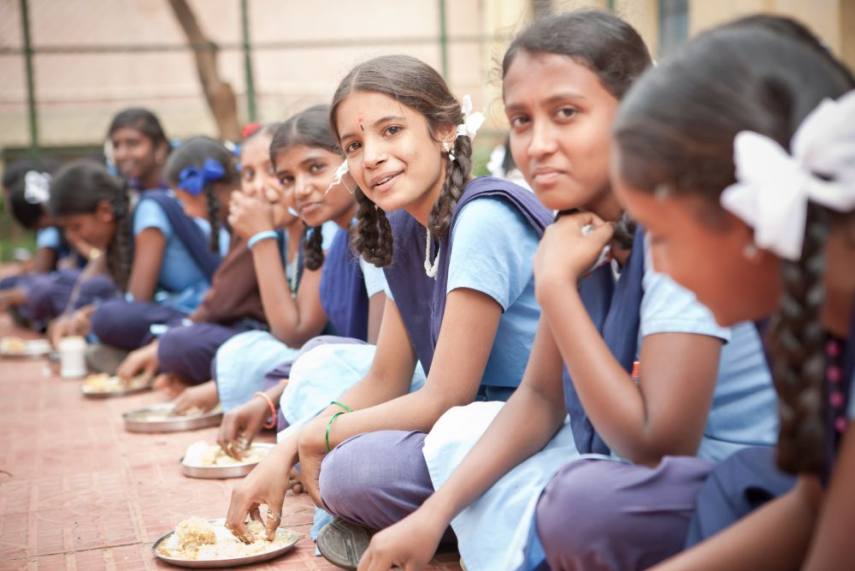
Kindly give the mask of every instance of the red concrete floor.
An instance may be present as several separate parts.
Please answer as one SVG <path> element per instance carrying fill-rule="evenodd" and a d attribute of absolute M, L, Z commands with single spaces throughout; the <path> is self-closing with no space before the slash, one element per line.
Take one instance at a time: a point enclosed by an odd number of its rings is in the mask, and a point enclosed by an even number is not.
<path fill-rule="evenodd" d="M 79 393 L 79 381 L 62 379 L 52 374 L 44 360 L 0 360 L 0 570 L 148 570 L 173 568 L 152 558 L 151 543 L 191 514 L 207 518 L 225 517 L 231 488 L 237 480 L 203 480 L 186 478 L 180 474 L 179 460 L 188 445 L 198 440 L 215 441 L 216 428 L 176 434 L 133 434 L 123 431 L 122 412 L 165 399 L 156 392 L 109 400 L 85 400 Z M 294 551 L 268 564 L 253 566 L 258 569 L 297 570 L 336 569 L 321 557 L 315 557 L 313 543 L 305 537 Z M 304 495 L 286 497 L 283 523 L 307 535 L 313 514 L 310 500 Z M 459 570 L 456 553 L 440 554 L 431 569 Z M 0 317 L 0 335 L 32 336 L 13 328 L 7 316 Z"/>

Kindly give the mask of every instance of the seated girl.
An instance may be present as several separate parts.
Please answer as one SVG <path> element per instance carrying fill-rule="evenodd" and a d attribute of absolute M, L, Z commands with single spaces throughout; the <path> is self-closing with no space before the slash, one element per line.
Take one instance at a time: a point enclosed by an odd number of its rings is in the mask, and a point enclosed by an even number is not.
<path fill-rule="evenodd" d="M 609 183 L 611 128 L 621 98 L 651 63 L 643 41 L 631 26 L 609 13 L 584 11 L 542 19 L 514 39 L 503 60 L 503 94 L 514 158 L 540 201 L 562 215 L 547 230 L 535 256 L 536 293 L 544 313 L 521 386 L 505 406 L 475 405 L 446 412 L 426 439 L 424 453 L 430 477 L 424 485 L 438 488 L 412 516 L 374 536 L 359 568 L 419 567 L 429 561 L 450 524 L 456 535 L 460 552 L 468 570 L 533 569 L 546 562 L 551 569 L 643 569 L 681 549 L 696 494 L 714 463 L 750 444 L 773 444 L 775 427 L 774 396 L 756 333 L 750 323 L 723 330 L 693 295 L 653 269 L 644 230 L 625 235 L 623 210 Z M 606 247 L 611 261 L 597 265 Z"/>
<path fill-rule="evenodd" d="M 765 333 L 766 349 L 779 395 L 781 428 L 775 454 L 758 448 L 743 451 L 717 467 L 700 493 L 688 543 L 697 546 L 663 564 L 659 569 L 842 569 L 850 567 L 855 553 L 851 539 L 855 454 L 851 408 L 846 407 L 855 368 L 855 305 L 853 229 L 855 225 L 855 146 L 855 77 L 809 33 L 794 22 L 767 19 L 734 23 L 702 34 L 679 54 L 644 78 L 626 100 L 616 123 L 618 191 L 632 213 L 649 228 L 661 267 L 708 304 L 721 324 L 753 319 Z M 721 68 L 738 90 L 721 90 Z M 704 145 L 691 144 L 702 134 Z"/>
<path fill-rule="evenodd" d="M 302 221 L 312 229 L 306 242 L 304 269 L 295 296 L 287 286 L 280 260 L 274 259 L 275 244 L 270 235 L 272 208 L 257 198 L 236 197 L 231 220 L 236 230 L 249 239 L 258 274 L 262 298 L 271 332 L 250 332 L 234 337 L 218 350 L 216 373 L 220 400 L 227 411 L 246 404 L 231 418 L 224 419 L 224 427 L 233 427 L 221 435 L 225 445 L 240 437 L 250 441 L 263 419 L 267 419 L 284 389 L 291 365 L 301 347 L 322 333 L 372 343 L 377 335 L 385 301 L 383 271 L 361 260 L 351 252 L 349 231 L 357 209 L 355 199 L 343 184 L 336 181 L 336 172 L 344 159 L 329 126 L 328 106 L 315 106 L 290 118 L 274 134 L 270 149 L 272 168 Z M 323 239 L 328 234 L 333 237 L 331 246 L 324 252 Z"/>
<path fill-rule="evenodd" d="M 126 351 L 136 349 L 151 340 L 161 327 L 184 318 L 197 307 L 208 288 L 223 255 L 228 249 L 228 233 L 223 227 L 228 211 L 228 197 L 239 182 L 239 175 L 230 151 L 217 141 L 206 137 L 196 137 L 188 140 L 170 156 L 165 169 L 166 178 L 174 188 L 175 195 L 161 191 L 148 191 L 141 195 L 133 214 L 133 230 L 136 244 L 148 245 L 145 255 L 134 249 L 134 268 L 140 272 L 136 290 L 127 289 L 124 299 L 111 300 L 100 305 L 92 316 L 92 331 L 102 344 Z"/>
<path fill-rule="evenodd" d="M 80 272 L 86 261 L 81 252 L 89 252 L 91 248 L 79 243 L 79 251 L 70 245 L 46 209 L 49 198 L 50 173 L 40 162 L 23 160 L 12 164 L 4 171 L 3 182 L 4 195 L 13 219 L 25 229 L 36 231 L 36 250 L 34 258 L 25 273 L 12 275 L 0 280 L 0 307 L 8 308 L 18 323 L 41 329 L 62 312 L 67 305 Z"/>
<path fill-rule="evenodd" d="M 190 406 L 198 406 L 206 410 L 216 404 L 216 387 L 210 382 L 212 362 L 218 347 L 231 337 L 243 331 L 266 328 L 266 322 L 251 253 L 241 235 L 232 235 L 229 252 L 213 277 L 211 286 L 200 304 L 188 317 L 170 325 L 170 329 L 146 346 L 132 352 L 117 370 L 120 377 L 130 378 L 142 372 L 151 375 L 158 371 L 163 375 L 169 375 L 176 384 L 204 385 L 198 398 L 191 398 L 193 391 L 187 391 L 182 398 Z M 271 169 L 268 149 L 272 134 L 279 124 L 271 124 L 260 129 L 243 142 L 241 148 L 240 171 L 242 193 L 281 201 L 282 190 Z M 282 255 L 287 260 L 297 260 L 303 225 L 283 207 L 274 208 L 275 225 Z M 175 404 L 180 410 L 186 406 L 180 402 Z"/>
<path fill-rule="evenodd" d="M 267 532 L 271 532 L 279 522 L 290 469 L 299 460 L 303 486 L 317 504 L 333 514 L 377 529 L 390 525 L 415 509 L 431 491 L 422 449 L 425 434 L 448 408 L 481 399 L 502 399 L 511 394 L 518 383 L 533 340 L 539 309 L 535 300 L 532 264 L 537 243 L 552 216 L 528 191 L 509 182 L 492 178 L 470 179 L 472 139 L 478 126 L 478 116 L 466 116 L 439 73 L 422 62 L 409 56 L 383 56 L 358 65 L 342 80 L 333 100 L 330 120 L 347 159 L 349 172 L 358 186 L 355 192 L 358 202 L 356 248 L 369 262 L 383 266 L 389 290 L 373 363 L 367 375 L 344 393 L 314 419 L 281 440 L 275 449 L 233 492 L 226 525 L 246 539 L 245 517 L 261 503 L 268 505 Z M 410 392 L 415 366 L 419 365 L 428 376 L 423 388 Z M 340 530 L 338 521 L 323 529 Z"/>

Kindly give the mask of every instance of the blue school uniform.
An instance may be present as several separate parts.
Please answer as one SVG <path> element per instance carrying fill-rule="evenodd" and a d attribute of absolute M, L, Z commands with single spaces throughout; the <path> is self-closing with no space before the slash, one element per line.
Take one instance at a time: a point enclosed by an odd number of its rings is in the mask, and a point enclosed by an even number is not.
<path fill-rule="evenodd" d="M 265 331 L 250 331 L 232 337 L 218 349 L 215 359 L 215 369 L 220 401 L 224 409 L 228 410 L 246 402 L 254 392 L 264 390 L 280 379 L 288 376 L 291 365 L 301 349 L 290 347 Z M 321 301 L 331 325 L 335 331 L 352 333 L 354 337 L 364 340 L 367 334 L 367 307 L 369 294 L 364 276 L 356 257 L 352 255 L 348 246 L 347 234 L 332 222 L 326 222 L 322 228 L 323 248 L 326 252 L 321 281 Z"/>
<path fill-rule="evenodd" d="M 604 265 L 580 282 L 580 294 L 589 314 L 615 357 L 627 372 L 631 372 L 643 337 L 659 333 L 695 333 L 732 341 L 723 347 L 714 399 L 724 404 L 724 411 L 712 411 L 698 454 L 702 458 L 716 460 L 733 450 L 758 441 L 772 444 L 774 437 L 774 400 L 770 381 L 751 325 L 739 326 L 731 331 L 718 326 L 707 309 L 697 302 L 694 296 L 664 275 L 653 271 L 647 255 L 643 234 L 638 232 L 631 256 L 618 276 L 612 266 Z M 541 493 L 554 474 L 585 454 L 604 460 L 617 460 L 587 417 L 566 369 L 564 375 L 565 404 L 569 414 L 569 421 L 542 451 L 518 465 L 452 522 L 462 557 L 470 569 L 533 568 L 543 559 L 544 554 L 533 525 L 519 525 L 520 521 L 531 522 Z M 442 417 L 426 440 L 424 451 L 434 486 L 443 484 L 487 428 L 501 408 L 487 403 L 452 410 Z M 738 416 L 748 409 L 762 429 L 747 434 L 741 429 L 746 421 Z M 642 486 L 639 482 L 654 483 L 639 474 L 635 487 L 651 495 L 650 499 L 632 505 L 656 505 L 655 491 Z M 598 514 L 576 514 L 581 525 Z M 754 404 L 729 405 L 739 395 Z M 675 474 L 672 470 L 658 475 L 658 484 Z M 677 507 L 663 504 L 658 507 L 664 513 Z M 688 458 L 702 465 L 705 460 Z M 640 510 L 634 517 L 643 517 Z"/>
<path fill-rule="evenodd" d="M 395 247 L 393 263 L 384 269 L 392 298 L 398 307 L 416 354 L 427 376 L 430 369 L 448 294 L 455 289 L 466 288 L 481 292 L 494 300 L 503 310 L 491 352 L 482 377 L 480 393 L 482 397 L 506 399 L 521 380 L 536 329 L 540 311 L 535 299 L 532 265 L 538 242 L 553 216 L 529 192 L 507 181 L 491 177 L 483 177 L 470 181 L 454 210 L 449 237 L 439 242 L 440 260 L 436 280 L 426 276 L 424 268 L 425 228 L 403 210 L 390 215 Z"/>
<path fill-rule="evenodd" d="M 141 197 L 134 212 L 133 231 L 135 237 L 145 229 L 154 228 L 161 232 L 166 241 L 161 268 L 158 277 L 158 292 L 155 299 L 160 303 L 166 303 L 188 312 L 195 308 L 208 286 L 221 258 L 227 253 L 230 237 L 226 228 L 220 228 L 220 252 L 212 256 L 208 245 L 211 230 L 209 221 L 201 218 L 191 218 L 192 222 L 198 227 L 198 231 L 187 226 L 170 218 L 168 212 L 170 201 L 165 199 L 166 194 L 159 191 L 149 191 Z"/>
<path fill-rule="evenodd" d="M 698 495 L 697 508 L 690 525 L 686 546 L 690 547 L 729 527 L 766 503 L 785 494 L 792 489 L 796 481 L 794 476 L 780 470 L 776 465 L 774 451 L 762 448 L 750 448 L 732 456 L 717 466 Z M 855 329 L 855 310 L 850 317 L 848 341 L 830 339 L 826 347 L 826 355 L 829 362 L 826 372 L 826 393 L 828 400 L 826 404 L 826 465 L 822 475 L 824 483 L 829 480 L 842 435 L 848 425 L 847 418 L 855 418 L 855 406 L 851 397 L 855 378 L 855 344 L 850 340 Z M 765 333 L 767 323 L 763 321 L 757 323 L 759 332 Z M 771 367 L 773 361 L 767 353 L 767 358 Z"/>
<path fill-rule="evenodd" d="M 141 196 L 133 215 L 133 231 L 134 237 L 147 228 L 155 228 L 163 234 L 166 240 L 155 296 L 152 303 L 135 302 L 128 293 L 124 300 L 111 300 L 100 305 L 92 317 L 92 331 L 101 343 L 127 350 L 136 349 L 152 339 L 151 326 L 164 325 L 189 314 L 200 302 L 222 258 L 222 252 L 211 252 L 209 245 L 210 228 L 207 223 L 188 217 L 179 202 L 169 193 L 151 189 Z M 228 236 L 221 234 L 221 248 L 228 249 Z"/>

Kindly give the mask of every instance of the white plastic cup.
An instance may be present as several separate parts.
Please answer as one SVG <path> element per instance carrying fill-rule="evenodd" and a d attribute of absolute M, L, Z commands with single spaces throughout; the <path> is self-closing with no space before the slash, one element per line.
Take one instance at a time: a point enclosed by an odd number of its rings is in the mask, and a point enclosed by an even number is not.
<path fill-rule="evenodd" d="M 87 369 L 85 359 L 86 342 L 83 337 L 76 336 L 63 338 L 59 343 L 60 365 L 60 376 L 64 378 L 80 378 L 86 375 Z"/>

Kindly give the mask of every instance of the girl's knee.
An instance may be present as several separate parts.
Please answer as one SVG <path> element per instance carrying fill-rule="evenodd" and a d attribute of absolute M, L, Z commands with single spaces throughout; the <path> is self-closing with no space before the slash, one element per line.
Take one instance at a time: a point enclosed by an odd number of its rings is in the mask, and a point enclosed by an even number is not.
<path fill-rule="evenodd" d="M 344 518 L 362 523 L 365 507 L 384 505 L 389 502 L 389 496 L 395 496 L 393 488 L 402 482 L 412 479 L 410 473 L 405 473 L 415 465 L 424 465 L 421 451 L 425 434 L 402 431 L 378 431 L 355 436 L 343 442 L 328 454 L 322 462 L 319 481 L 321 499 L 327 511 Z"/>
<path fill-rule="evenodd" d="M 584 557 L 611 528 L 618 512 L 610 499 L 610 495 L 601 483 L 601 465 L 607 463 L 581 460 L 566 466 L 550 481 L 537 504 L 536 513 L 536 521 L 538 533 L 548 557 L 553 552 L 560 552 L 560 559 Z"/>

